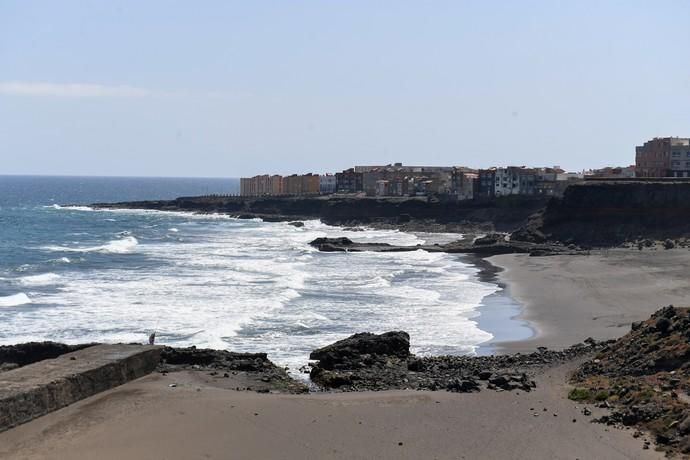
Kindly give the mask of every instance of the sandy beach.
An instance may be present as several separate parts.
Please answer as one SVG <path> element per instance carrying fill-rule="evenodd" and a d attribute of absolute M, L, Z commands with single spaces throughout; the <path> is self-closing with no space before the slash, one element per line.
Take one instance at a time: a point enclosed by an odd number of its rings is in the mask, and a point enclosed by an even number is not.
<path fill-rule="evenodd" d="M 183 371 L 166 374 L 155 373 L 84 400 L 0 434 L 0 458 L 12 460 L 73 459 L 257 459 L 484 459 L 596 459 L 664 458 L 661 453 L 643 447 L 644 438 L 633 438 L 633 429 L 622 429 L 590 422 L 606 412 L 590 405 L 591 415 L 583 414 L 584 405 L 568 400 L 568 375 L 582 362 L 578 359 L 539 371 L 534 376 L 537 386 L 532 392 L 517 391 L 466 393 L 439 391 L 393 391 L 344 393 L 264 394 L 233 389 L 242 383 L 231 379 L 215 379 L 203 371 Z M 590 337 L 597 339 L 615 338 L 627 333 L 631 322 L 644 319 L 664 304 L 683 305 L 690 292 L 685 271 L 690 261 L 690 251 L 649 251 L 613 250 L 584 256 L 529 257 L 524 255 L 493 256 L 489 261 L 502 269 L 497 278 L 523 306 L 521 316 L 537 333 L 527 341 L 496 343 L 499 352 L 533 351 L 538 345 L 561 349 Z"/>
<path fill-rule="evenodd" d="M 156 373 L 85 400 L 4 433 L 0 433 L 0 457 L 7 460 L 72 459 L 76 460 L 163 459 L 398 459 L 595 459 L 664 458 L 658 452 L 643 449 L 643 439 L 632 438 L 632 430 L 622 430 L 590 422 L 601 410 L 592 407 L 593 415 L 582 415 L 583 406 L 566 399 L 565 376 L 576 363 L 569 363 L 537 376 L 538 388 L 530 393 L 485 391 L 475 394 L 399 391 L 298 395 L 259 394 L 216 387 L 199 372 Z"/>
<path fill-rule="evenodd" d="M 562 255 L 546 257 L 531 257 L 521 254 L 500 255 L 487 259 L 493 264 L 503 269 L 498 275 L 498 280 L 505 284 L 513 298 L 524 306 L 519 318 L 525 320 L 535 332 L 535 337 L 523 341 L 495 343 L 497 350 L 502 353 L 531 352 L 539 346 L 560 349 L 583 341 L 587 336 L 598 340 L 618 338 L 628 332 L 631 323 L 645 319 L 656 310 L 666 305 L 687 306 L 690 302 L 690 283 L 687 278 L 690 265 L 690 251 L 684 249 L 666 250 L 644 250 L 613 249 L 606 251 L 593 251 L 591 255 L 576 256 Z"/>

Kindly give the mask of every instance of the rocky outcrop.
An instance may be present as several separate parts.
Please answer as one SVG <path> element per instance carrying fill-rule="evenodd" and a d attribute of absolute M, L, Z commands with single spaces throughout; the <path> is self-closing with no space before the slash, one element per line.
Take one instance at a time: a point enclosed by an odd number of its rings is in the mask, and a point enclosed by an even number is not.
<path fill-rule="evenodd" d="M 404 332 L 391 332 L 383 334 L 358 334 L 313 352 L 309 358 L 320 360 L 312 366 L 311 374 L 312 381 L 323 388 L 344 391 L 380 390 L 397 389 L 442 390 L 457 392 L 472 392 L 488 389 L 500 391 L 522 390 L 531 391 L 535 384 L 531 377 L 532 373 L 549 366 L 592 353 L 606 345 L 589 339 L 585 342 L 562 351 L 551 351 L 543 348 L 534 353 L 522 355 L 418 357 L 409 353 L 409 335 Z"/>
<path fill-rule="evenodd" d="M 562 254 L 570 254 L 575 255 L 583 253 L 582 249 L 574 245 L 565 246 L 557 243 L 536 243 L 521 241 L 514 241 L 507 239 L 505 235 L 491 234 L 472 241 L 472 239 L 460 240 L 444 244 L 405 246 L 393 245 L 386 243 L 361 243 L 355 242 L 346 237 L 330 238 L 325 237 L 317 238 L 308 244 L 323 252 L 360 252 L 364 251 L 377 252 L 406 252 L 420 250 L 431 252 L 477 254 L 483 256 L 503 254 L 524 253 L 536 256 L 542 256 Z"/>
<path fill-rule="evenodd" d="M 600 182 L 587 182 L 568 187 L 561 199 L 554 199 L 549 202 L 543 212 L 533 214 L 525 225 L 513 233 L 512 238 L 531 242 L 555 241 L 597 246 L 615 246 L 627 242 L 636 242 L 647 238 L 660 241 L 682 239 L 690 236 L 690 181 L 654 181 L 620 182 L 604 181 Z"/>
<path fill-rule="evenodd" d="M 396 331 L 378 335 L 370 333 L 360 333 L 335 343 L 311 352 L 310 359 L 319 361 L 319 367 L 327 370 L 339 368 L 350 369 L 367 359 L 369 356 L 407 358 L 410 354 L 409 348 L 410 344 L 408 333 L 401 331 Z"/>
<path fill-rule="evenodd" d="M 614 413 L 599 420 L 606 423 L 635 426 L 652 432 L 661 448 L 670 452 L 690 453 L 690 362 L 690 309 L 668 306 L 658 311 L 646 321 L 634 323 L 629 334 L 612 343 L 580 367 L 573 378 L 574 390 L 570 393 L 570 398 L 614 408 Z"/>
<path fill-rule="evenodd" d="M 277 366 L 269 360 L 266 353 L 237 353 L 224 350 L 200 349 L 193 346 L 188 348 L 181 348 L 165 347 L 161 353 L 161 361 L 158 367 L 159 371 L 165 373 L 183 370 L 195 370 L 209 373 L 210 376 L 222 376 L 226 378 L 242 374 L 250 385 L 245 387 L 261 392 L 275 391 L 293 393 L 302 393 L 307 391 L 307 387 L 301 383 L 292 379 L 283 368 Z"/>

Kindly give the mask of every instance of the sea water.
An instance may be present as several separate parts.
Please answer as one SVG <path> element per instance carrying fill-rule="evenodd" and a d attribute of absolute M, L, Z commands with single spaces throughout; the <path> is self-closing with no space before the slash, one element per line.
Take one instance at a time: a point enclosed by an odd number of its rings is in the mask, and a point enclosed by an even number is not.
<path fill-rule="evenodd" d="M 155 330 L 158 344 L 205 347 L 251 352 L 267 352 L 271 360 L 294 370 L 307 363 L 309 351 L 358 332 L 409 331 L 414 352 L 421 354 L 473 354 L 479 345 L 492 339 L 491 331 L 479 329 L 476 321 L 482 301 L 501 289 L 496 284 L 479 281 L 477 268 L 461 256 L 421 251 L 386 253 L 320 253 L 308 244 L 313 238 L 327 236 L 346 236 L 356 241 L 412 245 L 456 239 L 462 235 L 428 235 L 369 229 L 346 230 L 309 220 L 300 228 L 288 224 L 236 219 L 225 216 L 137 210 L 93 210 L 88 203 L 169 198 L 210 193 L 236 193 L 238 180 L 206 179 L 86 178 L 16 177 L 0 176 L 0 345 L 45 339 L 63 342 L 143 342 Z"/>

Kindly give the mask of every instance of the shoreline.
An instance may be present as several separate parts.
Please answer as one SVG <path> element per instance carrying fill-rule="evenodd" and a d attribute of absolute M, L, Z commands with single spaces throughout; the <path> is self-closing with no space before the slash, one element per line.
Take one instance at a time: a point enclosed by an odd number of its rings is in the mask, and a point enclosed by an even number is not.
<path fill-rule="evenodd" d="M 536 336 L 536 331 L 529 322 L 520 318 L 524 307 L 511 294 L 509 286 L 498 276 L 504 269 L 491 263 L 487 257 L 472 254 L 468 254 L 463 257 L 479 269 L 477 276 L 480 282 L 493 284 L 499 287 L 497 291 L 483 298 L 477 308 L 478 315 L 474 318 L 478 328 L 493 335 L 492 339 L 478 344 L 476 352 L 478 356 L 494 355 L 501 354 L 500 344 L 504 342 L 518 342 L 531 339 Z"/>
<path fill-rule="evenodd" d="M 582 342 L 587 336 L 599 340 L 617 339 L 629 332 L 631 323 L 647 319 L 655 310 L 668 305 L 684 306 L 690 303 L 690 285 L 687 281 L 686 269 L 690 264 L 690 251 L 683 249 L 641 251 L 629 249 L 594 251 L 589 256 L 557 255 L 545 257 L 532 257 L 522 254 L 508 254 L 489 257 L 486 261 L 500 269 L 495 274 L 522 307 L 516 319 L 527 323 L 534 332 L 534 336 L 524 340 L 499 341 L 494 343 L 498 353 L 524 353 L 533 351 L 541 346 L 557 350 Z"/>
<path fill-rule="evenodd" d="M 629 318 L 624 313 L 616 312 L 623 320 L 618 323 L 605 325 L 609 330 L 591 330 L 588 317 L 595 316 L 607 317 L 610 313 L 594 314 L 600 305 L 596 300 L 589 305 L 578 304 L 577 314 L 568 315 L 569 302 L 586 298 L 589 290 L 587 286 L 576 285 L 577 281 L 567 280 L 562 271 L 563 267 L 569 265 L 568 261 L 587 260 L 591 262 L 589 269 L 592 273 L 607 274 L 610 268 L 601 260 L 601 254 L 632 253 L 631 275 L 639 274 L 645 264 L 646 259 L 657 254 L 668 255 L 670 251 L 645 251 L 615 249 L 608 251 L 593 251 L 593 255 L 551 255 L 547 257 L 529 257 L 525 254 L 504 254 L 498 255 L 458 252 L 462 259 L 478 268 L 479 281 L 498 285 L 499 291 L 484 298 L 476 308 L 476 315 L 471 318 L 483 330 L 495 336 L 488 341 L 477 345 L 476 351 L 479 355 L 525 353 L 533 352 L 540 346 L 555 349 L 563 349 L 582 341 L 590 336 L 598 340 L 616 338 L 624 334 L 631 322 L 643 319 L 658 308 L 673 302 L 683 304 L 684 295 L 666 296 L 670 301 L 653 299 L 646 295 L 645 300 Z M 375 230 L 394 229 L 426 239 L 432 235 L 438 235 L 440 240 L 446 240 L 451 234 L 464 231 L 461 227 L 453 226 L 451 233 L 445 233 L 436 224 L 429 228 L 423 220 L 404 223 L 325 223 L 331 226 L 343 229 L 353 226 L 370 228 Z M 567 300 L 543 298 L 560 289 L 565 292 Z M 540 264 L 539 260 L 543 262 L 544 278 L 529 271 Z M 558 279 L 558 289 L 544 289 L 544 283 L 551 283 L 554 277 Z M 615 303 L 613 297 L 601 292 L 597 294 L 608 304 Z M 671 252 L 688 254 L 687 250 L 676 249 Z M 464 236 L 477 234 L 465 229 Z M 182 212 L 200 213 L 194 208 Z M 663 290 L 657 289 L 657 293 L 663 298 Z M 316 216 L 304 220 L 320 220 Z M 426 245 L 433 250 L 438 245 Z M 545 295 L 534 297 L 537 291 Z M 231 212 L 220 212 L 231 217 Z M 624 286 L 627 281 L 618 279 Z M 682 263 L 690 264 L 690 258 Z M 430 250 L 426 246 L 418 249 Z M 277 222 L 273 218 L 267 222 Z M 169 209 L 156 209 L 165 212 Z M 616 289 L 619 293 L 625 289 Z M 99 208 L 105 210 L 114 208 Z"/>

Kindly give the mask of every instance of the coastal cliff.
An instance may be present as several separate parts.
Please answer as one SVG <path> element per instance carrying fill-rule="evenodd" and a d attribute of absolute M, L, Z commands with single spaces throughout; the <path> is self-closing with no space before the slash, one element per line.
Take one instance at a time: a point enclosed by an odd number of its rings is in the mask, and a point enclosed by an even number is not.
<path fill-rule="evenodd" d="M 537 242 L 545 240 L 596 246 L 615 246 L 628 242 L 638 243 L 642 240 L 676 240 L 690 237 L 690 182 L 681 181 L 589 182 L 570 186 L 561 199 L 552 199 L 543 211 L 532 216 L 526 226 L 513 233 L 512 239 Z"/>
<path fill-rule="evenodd" d="M 262 197 L 258 198 L 238 197 L 205 196 L 201 197 L 183 197 L 173 200 L 128 202 L 93 205 L 99 208 L 151 209 L 173 211 L 186 211 L 204 213 L 222 213 L 244 218 L 258 217 L 267 220 L 319 219 L 325 223 L 333 225 L 351 225 L 377 223 L 399 224 L 414 221 L 428 221 L 441 224 L 450 223 L 487 226 L 498 231 L 512 231 L 523 225 L 531 214 L 543 208 L 547 201 L 545 197 L 527 197 L 515 196 L 487 201 L 448 201 L 415 197 L 407 198 L 324 197 Z"/>

